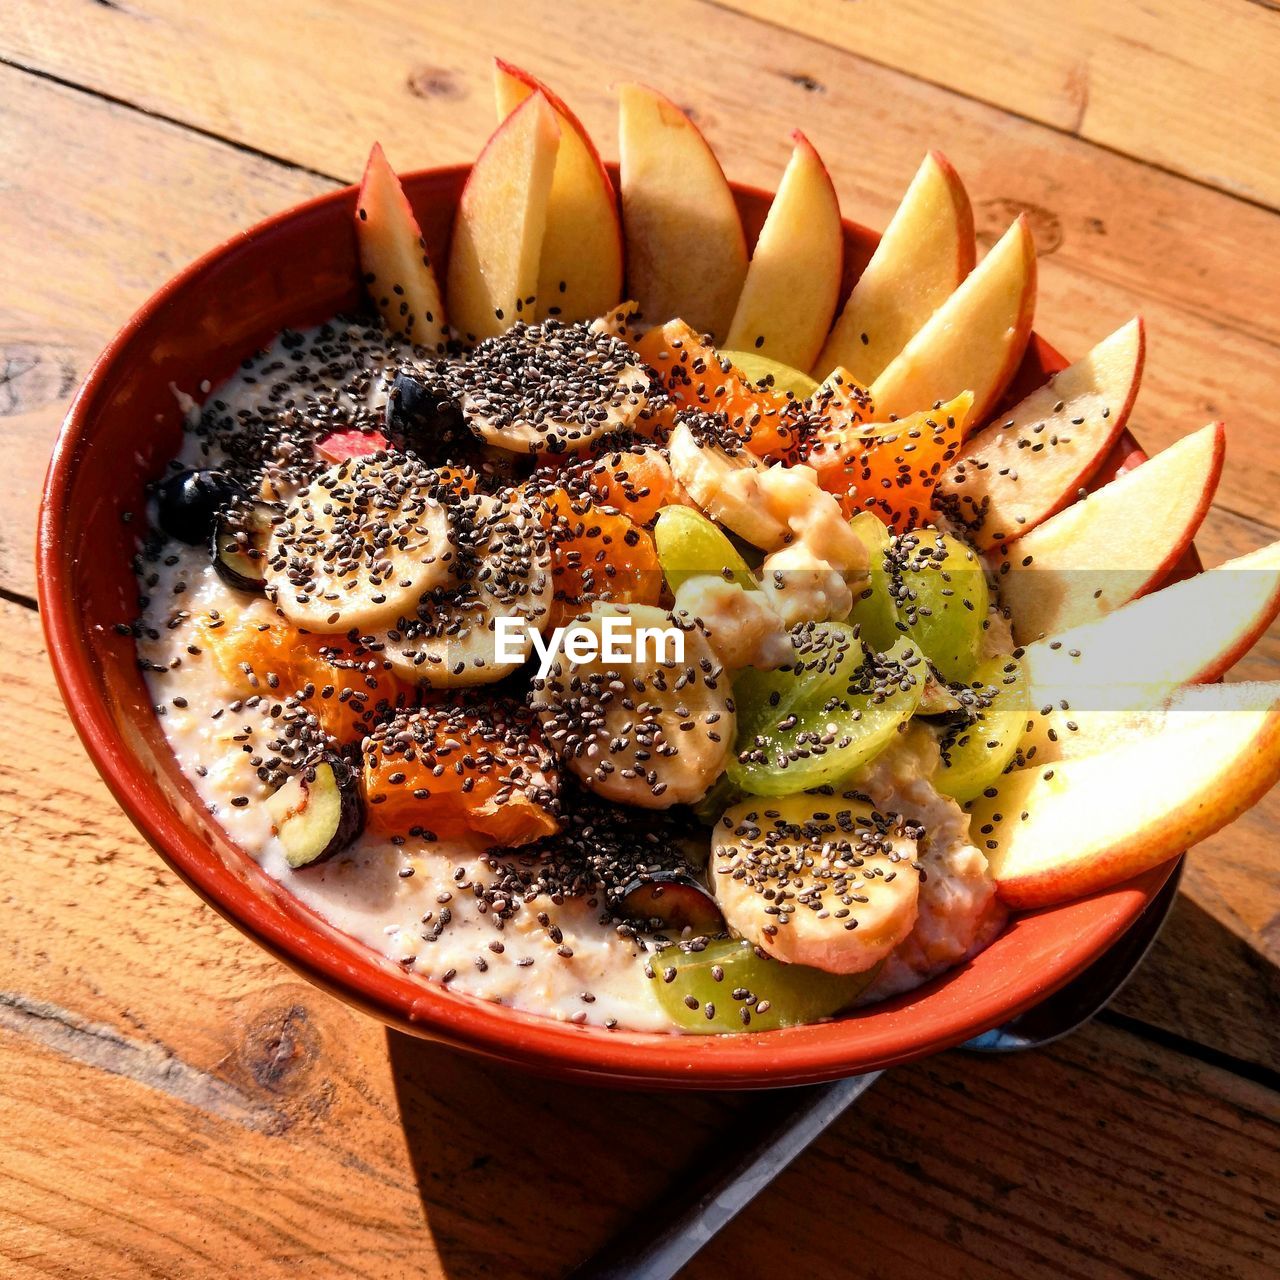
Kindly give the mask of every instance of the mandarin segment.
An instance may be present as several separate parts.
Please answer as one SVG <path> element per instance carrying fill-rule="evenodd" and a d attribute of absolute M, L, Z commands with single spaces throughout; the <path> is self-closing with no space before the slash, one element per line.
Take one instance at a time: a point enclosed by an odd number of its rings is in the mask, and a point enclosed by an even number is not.
<path fill-rule="evenodd" d="M 792 395 L 757 385 L 684 322 L 677 319 L 650 330 L 634 343 L 637 354 L 656 372 L 669 396 L 678 406 L 723 414 L 746 448 L 759 457 L 787 457 L 796 452 L 802 433 L 798 412 L 801 403 Z"/>
<path fill-rule="evenodd" d="M 430 840 L 485 836 L 492 843 L 515 848 L 558 831 L 558 778 L 551 758 L 524 713 L 494 705 L 486 709 L 467 710 L 449 705 L 418 708 L 401 714 L 374 729 L 366 743 L 363 768 L 369 830 L 394 837 L 417 835 Z"/>
<path fill-rule="evenodd" d="M 852 413 L 846 412 L 847 397 L 832 411 L 815 436 L 804 461 L 816 471 L 822 488 L 838 496 L 847 515 L 852 516 L 860 511 L 872 511 L 890 527 L 903 531 L 927 523 L 935 508 L 939 480 L 961 451 L 964 428 L 973 400 L 968 391 L 942 406 L 890 423 L 872 423 L 856 420 L 857 400 L 851 402 Z"/>
<path fill-rule="evenodd" d="M 624 514 L 595 506 L 588 498 L 576 497 L 563 487 L 553 486 L 541 493 L 539 507 L 550 542 L 554 596 L 548 626 L 555 628 L 589 611 L 593 603 L 600 601 L 654 605 L 660 597 L 662 582 L 661 568 L 652 536 Z"/>

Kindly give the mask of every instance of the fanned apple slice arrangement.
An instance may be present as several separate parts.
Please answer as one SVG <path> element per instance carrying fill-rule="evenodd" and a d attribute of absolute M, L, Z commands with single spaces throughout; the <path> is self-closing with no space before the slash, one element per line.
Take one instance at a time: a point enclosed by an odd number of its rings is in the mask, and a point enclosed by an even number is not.
<path fill-rule="evenodd" d="M 896 570 L 876 559 L 893 538 L 935 526 L 972 546 L 1013 632 L 1014 718 L 987 725 L 998 768 L 969 803 L 972 841 L 985 852 L 1002 898 L 1020 909 L 1048 905 L 1113 885 L 1170 858 L 1235 818 L 1280 779 L 1280 683 L 1214 685 L 1280 614 L 1280 543 L 1160 589 L 1187 552 L 1215 494 L 1224 454 L 1224 427 L 1212 423 L 1096 488 L 1093 482 L 1122 437 L 1142 378 L 1146 335 L 1134 318 L 1016 404 L 1008 393 L 1032 332 L 1037 255 L 1026 219 L 1018 218 L 978 262 L 970 202 L 954 167 L 937 151 L 926 157 L 872 256 L 842 300 L 844 241 L 837 193 L 814 146 L 799 132 L 766 219 L 751 245 L 733 193 L 711 148 L 686 112 L 648 87 L 624 84 L 620 94 L 620 193 L 576 115 L 532 75 L 500 61 L 495 80 L 500 125 L 473 166 L 458 204 L 443 291 L 406 195 L 376 145 L 357 200 L 357 234 L 366 284 L 387 325 L 427 349 L 467 346 L 522 322 L 595 320 L 630 344 L 677 407 L 719 409 L 747 425 L 741 450 L 726 450 L 655 414 L 652 445 L 681 499 L 772 554 L 791 536 L 759 496 L 770 466 L 793 467 L 797 492 L 834 495 L 871 551 L 871 584 L 846 621 L 883 650 L 924 639 L 928 609 L 902 614 L 868 598 Z M 755 583 L 746 565 L 724 539 L 723 560 L 740 582 Z M 668 533 L 691 524 L 658 519 L 659 552 Z M 937 711 L 937 693 L 926 690 L 920 712 Z"/>

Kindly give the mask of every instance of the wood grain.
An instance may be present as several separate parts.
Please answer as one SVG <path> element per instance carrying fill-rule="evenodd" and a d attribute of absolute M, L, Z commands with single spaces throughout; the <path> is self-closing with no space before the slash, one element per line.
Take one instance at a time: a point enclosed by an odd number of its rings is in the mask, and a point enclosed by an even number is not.
<path fill-rule="evenodd" d="M 954 0 L 867 0 L 853 7 L 842 0 L 717 0 L 725 5 L 941 86 L 1273 208 L 1280 207 L 1280 95 L 1273 71 L 1280 62 L 1280 21 L 1273 5 L 1245 0 L 1164 0 L 1157 6 L 1133 0 L 1085 0 L 1065 5 L 1048 0 L 995 0 L 978 6 Z"/>
<path fill-rule="evenodd" d="M 228 0 L 215 23 L 179 0 L 135 0 L 125 7 L 70 0 L 74 22 L 36 0 L 18 0 L 0 32 L 0 56 L 84 83 L 242 144 L 345 179 L 356 177 L 370 138 L 379 136 L 402 168 L 473 157 L 490 127 L 489 54 L 518 46 L 523 59 L 568 94 L 608 153 L 613 152 L 614 108 L 595 48 L 626 46 L 630 72 L 660 85 L 693 110 L 737 179 L 773 185 L 786 159 L 788 129 L 800 121 L 829 160 L 847 215 L 882 227 L 926 147 L 944 145 L 969 183 L 987 243 L 1018 210 L 1030 212 L 1042 256 L 1038 327 L 1065 350 L 1079 353 L 1138 309 L 1146 314 L 1151 350 L 1135 425 L 1150 447 L 1161 447 L 1216 416 L 1228 419 L 1230 436 L 1222 504 L 1275 527 L 1280 454 L 1273 375 L 1280 337 L 1280 281 L 1255 265 L 1280 259 L 1280 219 L 1271 213 L 828 47 L 689 0 L 660 0 L 651 18 L 634 9 L 565 4 L 565 22 L 581 34 L 572 41 L 511 0 L 474 10 L 449 2 L 421 10 L 370 0 L 355 13 L 331 0 L 263 6 Z M 0 586 L 30 595 L 30 506 L 57 420 L 83 364 L 129 310 L 178 265 L 231 229 L 317 189 L 324 180 L 111 107 L 91 125 L 92 100 L 7 72 L 2 153 L 11 172 L 30 171 L 30 183 L 0 191 L 0 215 L 8 240 L 32 247 L 0 268 L 9 298 L 24 298 L 14 341 L 46 352 L 40 407 L 7 421 L 3 438 L 14 454 L 18 501 L 3 508 Z M 653 30 L 683 28 L 705 56 L 673 61 Z M 279 92 L 274 48 L 293 48 L 288 94 Z M 163 172 L 190 174 L 189 181 L 165 184 L 165 218 L 155 217 L 157 177 Z M 761 94 L 758 51 L 766 40 L 776 64 Z M 27 192 L 58 189 L 55 209 Z M 714 86 L 700 72 L 711 55 L 719 68 Z M 94 254 L 76 253 L 88 227 L 94 234 Z M 109 126 L 111 149 L 96 144 Z"/>
<path fill-rule="evenodd" d="M 620 63 L 691 108 L 737 179 L 773 187 L 799 123 L 828 158 L 847 216 L 882 227 L 925 148 L 943 146 L 969 182 L 984 243 L 1025 210 L 1041 251 L 1040 331 L 1078 353 L 1139 309 L 1152 341 L 1134 429 L 1154 448 L 1219 415 L 1230 421 L 1230 465 L 1200 545 L 1210 564 L 1271 540 L 1280 461 L 1274 374 L 1280 330 L 1280 226 L 1275 81 L 1277 15 L 1245 0 L 1172 0 L 1165 6 L 862 1 L 725 0 L 770 21 L 689 0 L 620 7 L 565 0 L 555 14 L 511 0 L 407 6 L 392 0 L 186 3 L 182 0 L 9 0 L 0 38 L 0 212 L 0 310 L 0 434 L 8 460 L 0 521 L 0 590 L 29 596 L 35 497 L 58 420 L 91 359 L 132 309 L 188 259 L 266 214 L 356 175 L 375 136 L 402 168 L 471 159 L 492 125 L 488 57 L 498 52 L 547 77 L 614 155 L 611 79 Z M 6 735 L 0 749 L 0 825 L 8 857 L 0 902 L 0 1271 L 9 1276 L 553 1276 L 587 1253 L 731 1123 L 748 1129 L 757 1106 L 749 1097 L 631 1095 L 559 1086 L 388 1033 L 294 977 L 200 904 L 133 832 L 84 757 L 54 691 L 33 613 L 0 601 Z M 694 1277 L 803 1275 L 1256 1276 L 1280 1272 L 1276 1066 L 1280 1059 L 1280 797 L 1274 796 L 1195 853 L 1165 934 L 1105 1022 L 1048 1051 L 1006 1060 L 952 1054 L 891 1074 L 688 1271 Z M 1280 634 L 1270 634 L 1240 668 L 1241 677 L 1280 679 Z"/>
<path fill-rule="evenodd" d="M 35 513 L 55 434 L 77 385 L 116 330 L 155 289 L 189 261 L 255 220 L 325 189 L 326 181 L 90 96 L 0 66 L 0 169 L 10 177 L 0 185 L 0 235 L 9 251 L 0 256 L 0 444 L 5 456 L 4 499 L 0 504 L 0 588 L 34 596 Z"/>
<path fill-rule="evenodd" d="M 816 1241 L 826 1253 L 824 1274 L 883 1276 L 1263 1276 L 1276 1266 L 1275 1192 L 1278 1167 L 1276 1094 L 1183 1058 L 1169 1056 L 1097 1024 L 1051 1051 L 1000 1060 L 949 1055 L 894 1074 L 882 1081 L 820 1141 L 812 1163 L 787 1172 L 751 1209 L 753 1249 L 744 1250 L 741 1235 L 714 1242 L 690 1273 L 758 1278 L 808 1274 Z M 1234 1151 L 1227 1135 L 1238 1125 L 1257 1135 L 1256 1143 Z M 971 1138 L 963 1147 L 942 1137 L 952 1127 Z M 846 1224 L 833 1232 L 833 1216 Z"/>
<path fill-rule="evenodd" d="M 262 1276 L 553 1276 L 596 1245 L 729 1124 L 749 1125 L 756 1104 L 748 1097 L 631 1095 L 548 1083 L 393 1034 L 309 987 L 203 907 L 133 832 L 93 772 L 59 709 L 32 612 L 0 604 L 0 660 L 11 674 L 7 733 L 0 749 L 0 824 L 9 857 L 0 903 L 0 1255 L 5 1271 L 66 1277 L 215 1276 L 242 1266 Z M 1096 1026 L 1051 1051 L 1005 1060 L 955 1055 L 893 1073 L 690 1272 L 772 1276 L 781 1262 L 812 1276 L 847 1275 L 855 1243 L 860 1274 L 1096 1275 L 1102 1253 L 1138 1273 L 1255 1275 L 1276 1258 L 1276 1093 L 1111 1026 Z M 1125 998 L 1161 1007 L 1164 1023 L 1193 1038 L 1229 1033 L 1221 1051 L 1262 1063 L 1275 1062 L 1274 967 L 1240 964 L 1217 921 L 1189 935 L 1174 917 L 1163 949 Z M 833 1240 L 829 1215 L 853 1209 L 868 1228 Z M 1214 1011 L 1222 983 L 1232 991 L 1238 1020 L 1224 1028 Z M 1212 883 L 1222 836 L 1200 855 Z"/>

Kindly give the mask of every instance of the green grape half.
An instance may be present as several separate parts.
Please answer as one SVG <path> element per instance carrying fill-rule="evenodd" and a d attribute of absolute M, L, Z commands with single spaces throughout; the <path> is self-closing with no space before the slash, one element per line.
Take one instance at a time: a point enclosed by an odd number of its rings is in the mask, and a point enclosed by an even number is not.
<path fill-rule="evenodd" d="M 936 789 L 962 803 L 974 798 L 996 782 L 1014 757 L 1031 713 L 1031 695 L 1027 676 L 1021 661 L 1011 656 L 996 656 L 980 662 L 965 687 L 954 686 L 961 701 L 975 718 L 970 722 L 948 726 L 940 731 L 939 740 L 942 763 L 932 781 Z"/>
<path fill-rule="evenodd" d="M 838 975 L 803 966 L 783 963 L 761 954 L 746 940 L 728 939 L 708 943 L 702 951 L 686 951 L 674 945 L 648 958 L 659 1003 L 677 1025 L 688 1032 L 717 1033 L 771 1030 L 810 1023 L 829 1016 L 848 1006 L 873 980 L 881 966 L 853 975 Z"/>
<path fill-rule="evenodd" d="M 664 507 L 659 511 L 654 529 L 654 535 L 659 562 L 668 586 L 673 594 L 684 581 L 700 576 L 721 576 L 727 573 L 746 590 L 758 589 L 758 584 L 745 561 L 727 537 L 714 522 L 691 507 L 675 505 Z"/>
<path fill-rule="evenodd" d="M 774 671 L 745 670 L 733 683 L 738 723 L 735 748 L 726 772 L 729 780 L 750 796 L 785 796 L 838 782 L 883 751 L 918 708 L 927 670 L 918 649 L 902 638 L 883 655 L 873 654 L 847 624 L 805 624 L 793 632 L 797 657 L 792 664 Z"/>
<path fill-rule="evenodd" d="M 990 601 L 989 591 L 981 560 L 963 541 L 928 527 L 895 536 L 889 554 L 893 595 L 903 632 L 914 642 L 947 682 L 965 681 L 977 664 Z"/>
<path fill-rule="evenodd" d="M 808 399 L 818 388 L 818 383 L 807 374 L 790 366 L 755 353 L 739 351 L 725 351 L 720 353 L 723 358 L 728 360 L 753 383 L 766 386 L 783 393 L 790 391 L 799 400 Z"/>
<path fill-rule="evenodd" d="M 886 564 L 886 554 L 891 548 L 891 538 L 888 530 L 881 520 L 871 512 L 860 512 L 851 519 L 850 527 L 866 548 L 868 556 L 868 580 L 859 591 L 855 587 L 855 602 L 847 621 L 858 628 L 863 641 L 876 652 L 885 652 L 902 637 L 898 624 L 898 612 L 893 600 L 891 579 Z"/>

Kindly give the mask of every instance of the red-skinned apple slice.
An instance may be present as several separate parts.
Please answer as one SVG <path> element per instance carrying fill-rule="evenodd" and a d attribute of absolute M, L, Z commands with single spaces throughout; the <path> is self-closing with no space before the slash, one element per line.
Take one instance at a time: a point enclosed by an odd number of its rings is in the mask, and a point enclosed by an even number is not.
<path fill-rule="evenodd" d="M 1195 718 L 1188 724 L 1169 722 L 1114 749 L 1044 767 L 1038 765 L 1010 772 L 971 806 L 971 839 L 986 855 L 1001 898 L 1018 910 L 1052 905 L 1117 884 L 1175 856 L 1235 819 L 1264 795 L 1280 777 L 1280 683 L 1256 689 L 1260 706 Z"/>
<path fill-rule="evenodd" d="M 863 385 L 869 385 L 957 288 L 973 268 L 976 255 L 973 215 L 967 193 L 956 171 L 940 151 L 930 151 L 914 177 L 872 257 L 851 292 L 837 322 L 812 370 L 818 379 L 842 365 Z"/>
<path fill-rule="evenodd" d="M 447 337 L 445 308 L 420 229 L 407 198 L 380 145 L 375 143 L 370 153 L 356 203 L 357 244 L 365 285 L 389 328 L 425 347 L 442 350 Z"/>
<path fill-rule="evenodd" d="M 808 140 L 798 130 L 793 133 L 794 150 L 758 238 L 724 346 L 728 350 L 759 353 L 797 369 L 808 369 L 813 363 L 829 329 L 839 296 L 843 251 L 843 234 L 838 200 L 826 167 Z"/>
<path fill-rule="evenodd" d="M 1071 503 L 1096 472 L 1125 427 L 1140 383 L 1145 351 L 1144 328 L 1137 317 L 1097 345 L 1088 355 L 1064 370 L 966 443 L 962 458 L 938 484 L 949 511 L 969 528 L 971 543 L 982 551 L 1019 538 Z"/>
<path fill-rule="evenodd" d="M 999 575 L 1001 601 L 1010 613 L 1015 639 L 1023 645 L 1100 617 L 1157 586 L 1182 556 L 1207 512 L 1221 473 L 1225 442 L 1224 426 L 1217 422 L 1194 433 L 1051 518 L 1012 545 L 989 554 L 988 561 Z"/>
<path fill-rule="evenodd" d="M 1280 541 L 1145 596 L 1100 619 L 1028 646 L 1021 657 L 1030 682 L 1034 714 L 1021 744 L 1030 759 L 1050 758 L 1075 733 L 1085 717 L 1140 711 L 1161 705 L 1178 687 L 1221 679 L 1254 645 L 1280 614 Z"/>
<path fill-rule="evenodd" d="M 561 132 L 540 258 L 535 316 L 540 319 L 552 314 L 568 322 L 600 316 L 620 302 L 623 278 L 622 233 L 614 187 L 596 149 L 577 116 L 541 82 L 526 71 L 495 58 L 495 92 L 499 120 L 505 119 L 533 93 L 542 92 L 556 113 Z"/>
<path fill-rule="evenodd" d="M 1031 331 L 1036 293 L 1036 254 L 1029 226 L 1023 214 L 873 382 L 870 391 L 879 417 L 902 417 L 951 399 L 966 389 L 975 393 L 972 422 L 983 423 L 1018 369 Z"/>
<path fill-rule="evenodd" d="M 728 330 L 747 271 L 747 245 L 734 198 L 714 153 L 689 117 L 665 97 L 642 85 L 626 84 L 620 88 L 620 167 L 628 294 L 637 301 L 646 320 L 656 325 L 679 316 L 697 331 L 721 340 Z"/>
<path fill-rule="evenodd" d="M 1109 751 L 1158 732 L 1206 726 L 1219 715 L 1264 709 L 1272 702 L 1273 684 L 1245 682 L 1233 684 L 1191 684 L 1175 690 L 1148 705 L 1122 709 L 1073 709 L 1069 716 L 1037 715 L 1019 745 L 1019 765 L 1045 765 Z M 1047 731 L 1049 726 L 1056 731 L 1050 736 Z"/>
<path fill-rule="evenodd" d="M 555 111 L 543 93 L 533 93 L 498 127 L 475 162 L 460 198 L 451 243 L 447 285 L 449 312 L 454 332 L 470 342 L 502 332 L 518 319 L 532 319 L 538 279 L 538 272 L 560 135 Z"/>

